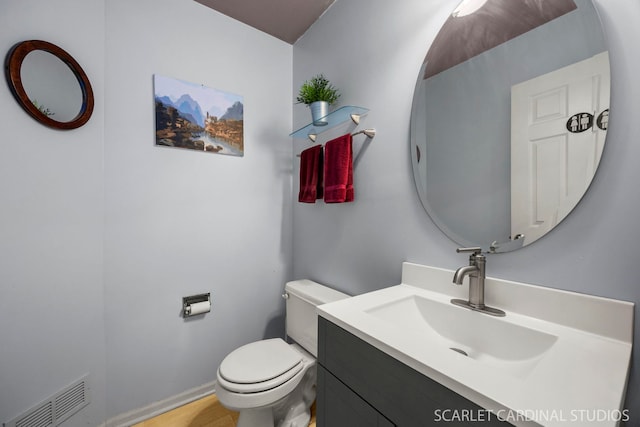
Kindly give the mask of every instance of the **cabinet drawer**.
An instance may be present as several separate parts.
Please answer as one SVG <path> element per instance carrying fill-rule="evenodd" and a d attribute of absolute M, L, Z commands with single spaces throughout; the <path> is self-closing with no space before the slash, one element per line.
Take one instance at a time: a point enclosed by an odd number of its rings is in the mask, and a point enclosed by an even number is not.
<path fill-rule="evenodd" d="M 317 413 L 317 423 L 318 427 L 393 427 L 395 426 L 370 405 L 321 366 L 318 366 L 318 377 L 317 382 L 318 390 Z"/>
<path fill-rule="evenodd" d="M 318 363 L 397 426 L 413 426 L 420 419 L 420 425 L 442 425 L 442 414 L 477 414 L 486 412 L 479 406 L 418 372 L 355 336 L 323 318 L 319 316 L 318 327 Z M 476 421 L 473 425 L 506 427 L 511 424 L 499 421 L 495 416 L 484 422 Z M 469 420 L 448 419 L 447 426 L 468 426 Z"/>

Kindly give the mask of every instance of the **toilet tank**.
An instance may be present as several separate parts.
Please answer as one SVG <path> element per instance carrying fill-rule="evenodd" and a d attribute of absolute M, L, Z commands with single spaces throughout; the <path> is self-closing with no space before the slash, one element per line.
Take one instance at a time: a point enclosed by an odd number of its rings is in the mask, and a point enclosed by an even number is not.
<path fill-rule="evenodd" d="M 310 280 L 305 279 L 286 283 L 285 287 L 286 303 L 286 332 L 289 337 L 304 348 L 315 357 L 317 357 L 317 319 L 316 306 L 350 297 L 350 296 Z"/>

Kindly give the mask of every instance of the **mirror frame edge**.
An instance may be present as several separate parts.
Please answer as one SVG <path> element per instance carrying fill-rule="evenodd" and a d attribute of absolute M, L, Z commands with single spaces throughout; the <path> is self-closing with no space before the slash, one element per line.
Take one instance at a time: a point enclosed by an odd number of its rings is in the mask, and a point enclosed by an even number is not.
<path fill-rule="evenodd" d="M 575 204 L 567 213 L 564 218 L 552 227 L 544 234 L 531 242 L 524 244 L 517 239 L 512 239 L 510 235 L 508 241 L 502 242 L 495 241 L 488 244 L 484 243 L 470 242 L 451 230 L 442 220 L 435 215 L 426 199 L 426 189 L 422 188 L 418 180 L 419 174 L 416 167 L 418 161 L 415 155 L 414 149 L 418 146 L 414 133 L 414 126 L 413 121 L 417 90 L 422 80 L 422 76 L 426 67 L 426 57 L 424 62 L 422 63 L 416 84 L 414 89 L 411 112 L 410 135 L 410 140 L 409 151 L 415 187 L 418 194 L 418 198 L 428 217 L 445 236 L 459 246 L 480 246 L 483 254 L 497 254 L 511 252 L 528 246 L 544 237 L 548 234 L 576 210 L 592 185 L 600 169 L 600 159 L 596 164 L 593 175 L 589 181 L 582 194 Z M 595 13 L 595 17 L 599 24 L 597 27 L 601 34 L 606 49 L 602 52 L 610 52 L 610 47 L 609 38 L 602 18 L 601 7 L 598 0 L 590 0 L 590 3 L 593 8 Z M 607 69 L 611 77 L 611 61 L 608 61 Z M 611 109 L 611 93 L 609 96 L 609 105 L 608 109 Z M 427 50 L 427 55 L 433 44 L 434 39 Z M 421 157 L 426 157 L 426 151 Z M 439 31 L 436 35 L 437 38 L 442 28 Z M 465 0 L 457 0 L 461 3 Z"/>
<path fill-rule="evenodd" d="M 482 244 L 475 243 L 463 238 L 453 231 L 441 220 L 435 214 L 427 202 L 426 193 L 426 188 L 422 188 L 419 180 L 418 161 L 417 156 L 414 151 L 414 148 L 419 148 L 416 138 L 415 125 L 415 115 L 417 100 L 415 95 L 420 87 L 427 63 L 423 62 L 420 68 L 414 89 L 411 109 L 410 120 L 409 152 L 411 161 L 412 173 L 415 187 L 421 204 L 428 217 L 445 236 L 458 247 L 482 246 L 482 253 L 492 253 L 489 246 L 486 247 Z M 426 152 L 421 156 L 426 163 Z"/>
<path fill-rule="evenodd" d="M 90 82 L 85 72 L 76 60 L 68 53 L 57 45 L 41 40 L 27 40 L 15 44 L 9 51 L 5 60 L 5 76 L 10 89 L 14 97 L 21 107 L 33 118 L 44 125 L 61 130 L 69 130 L 81 127 L 90 119 L 94 106 L 94 96 Z M 77 116 L 69 122 L 63 122 L 52 119 L 40 111 L 31 101 L 23 86 L 20 73 L 23 62 L 28 53 L 36 50 L 45 51 L 55 56 L 67 65 L 73 73 L 79 83 L 82 93 L 82 106 Z"/>

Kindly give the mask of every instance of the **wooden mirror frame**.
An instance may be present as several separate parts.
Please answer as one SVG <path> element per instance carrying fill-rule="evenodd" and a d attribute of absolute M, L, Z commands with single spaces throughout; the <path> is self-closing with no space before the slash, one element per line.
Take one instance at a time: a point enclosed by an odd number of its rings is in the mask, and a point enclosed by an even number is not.
<path fill-rule="evenodd" d="M 92 114 L 94 106 L 94 97 L 89 79 L 79 64 L 71 55 L 61 48 L 49 42 L 38 40 L 28 40 L 15 44 L 8 53 L 5 62 L 5 74 L 10 90 L 23 109 L 36 120 L 45 125 L 57 129 L 68 130 L 80 127 L 88 121 Z M 77 116 L 70 121 L 64 122 L 54 120 L 40 111 L 31 101 L 22 83 L 21 74 L 22 64 L 27 54 L 37 50 L 45 51 L 55 56 L 66 64 L 74 74 L 80 86 L 82 93 L 82 105 Z"/>

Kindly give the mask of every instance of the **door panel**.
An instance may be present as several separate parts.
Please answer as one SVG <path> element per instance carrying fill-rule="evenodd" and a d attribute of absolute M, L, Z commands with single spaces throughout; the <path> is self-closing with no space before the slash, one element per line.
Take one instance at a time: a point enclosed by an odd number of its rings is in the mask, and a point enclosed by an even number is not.
<path fill-rule="evenodd" d="M 516 85 L 512 86 L 511 175 L 511 236 L 524 235 L 525 244 L 530 244 L 556 225 L 574 208 L 584 194 L 591 182 L 602 154 L 606 131 L 597 125 L 598 116 L 606 110 L 604 123 L 608 125 L 609 91 L 609 72 L 608 53 L 604 52 L 593 57 Z"/>

